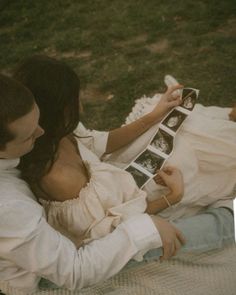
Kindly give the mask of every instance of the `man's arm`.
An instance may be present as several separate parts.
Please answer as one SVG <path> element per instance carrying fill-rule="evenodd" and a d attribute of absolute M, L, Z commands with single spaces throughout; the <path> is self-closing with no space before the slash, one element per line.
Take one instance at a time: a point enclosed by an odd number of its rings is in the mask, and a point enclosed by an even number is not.
<path fill-rule="evenodd" d="M 191 252 L 200 253 L 222 248 L 228 244 L 234 243 L 234 222 L 233 211 L 228 208 L 221 207 L 217 208 L 210 207 L 199 214 L 189 217 L 183 217 L 173 222 L 174 226 L 180 230 L 184 234 L 185 238 L 185 243 L 183 247 L 179 247 L 179 242 L 180 241 L 176 240 L 176 249 L 181 251 L 182 253 L 187 252 Z M 144 256 L 145 261 L 150 261 L 158 259 L 161 257 L 165 258 L 162 248 L 153 249 L 148 252 Z M 127 267 L 135 267 L 137 264 L 137 262 L 133 260 L 128 263 Z M 166 241 L 163 240 L 163 248 L 169 239 L 169 235 L 165 234 L 164 237 Z M 164 226 L 160 227 L 164 230 Z M 168 248 L 172 250 L 172 246 Z"/>
<path fill-rule="evenodd" d="M 141 214 L 134 217 L 121 224 L 110 234 L 102 239 L 94 241 L 87 245 L 77 250 L 72 242 L 49 226 L 42 214 L 40 205 L 26 204 L 29 202 L 20 202 L 13 207 L 5 205 L 1 206 L 0 235 L 0 256 L 4 259 L 9 260 L 24 270 L 34 273 L 51 281 L 57 285 L 71 289 L 82 288 L 96 283 L 106 279 L 117 273 L 132 257 L 140 251 L 147 251 L 153 248 L 162 246 L 161 238 L 154 224 L 149 216 L 145 214 Z"/>

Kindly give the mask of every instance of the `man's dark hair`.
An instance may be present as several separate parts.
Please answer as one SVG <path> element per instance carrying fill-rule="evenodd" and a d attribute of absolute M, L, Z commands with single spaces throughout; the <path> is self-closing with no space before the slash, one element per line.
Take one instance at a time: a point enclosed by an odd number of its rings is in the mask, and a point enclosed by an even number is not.
<path fill-rule="evenodd" d="M 4 150 L 6 146 L 7 142 L 13 140 L 15 135 L 11 133 L 8 129 L 8 125 L 12 122 L 25 115 L 31 111 L 33 107 L 34 103 L 34 97 L 30 91 L 27 88 L 17 81 L 13 79 L 2 74 L 0 74 L 0 150 Z"/>

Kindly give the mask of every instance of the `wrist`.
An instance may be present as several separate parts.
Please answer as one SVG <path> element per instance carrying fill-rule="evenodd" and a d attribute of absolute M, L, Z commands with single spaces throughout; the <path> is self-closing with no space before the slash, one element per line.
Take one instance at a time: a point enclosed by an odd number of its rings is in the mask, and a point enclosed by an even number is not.
<path fill-rule="evenodd" d="M 159 122 L 160 122 L 163 116 L 160 111 L 155 110 L 154 112 L 154 110 L 152 111 L 146 115 L 146 119 L 148 124 L 149 124 L 150 127 Z"/>
<path fill-rule="evenodd" d="M 182 199 L 183 193 L 180 191 L 176 191 L 174 192 L 170 192 L 170 193 L 166 195 L 166 197 L 172 206 L 173 205 L 177 203 Z"/>

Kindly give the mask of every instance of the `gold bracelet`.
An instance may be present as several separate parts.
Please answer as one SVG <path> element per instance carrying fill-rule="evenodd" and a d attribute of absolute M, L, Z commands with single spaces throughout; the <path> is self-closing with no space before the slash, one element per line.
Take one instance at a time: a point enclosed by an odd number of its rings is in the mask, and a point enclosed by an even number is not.
<path fill-rule="evenodd" d="M 168 206 L 168 207 L 172 207 L 171 203 L 169 201 L 165 195 L 162 195 L 162 199 L 163 197 L 166 202 Z"/>

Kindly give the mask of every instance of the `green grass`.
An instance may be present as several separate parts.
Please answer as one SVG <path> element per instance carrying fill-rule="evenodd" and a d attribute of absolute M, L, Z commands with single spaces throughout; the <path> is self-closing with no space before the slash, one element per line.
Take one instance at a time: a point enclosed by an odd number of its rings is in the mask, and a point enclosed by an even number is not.
<path fill-rule="evenodd" d="M 74 68 L 80 77 L 82 88 L 82 99 L 85 109 L 82 119 L 91 128 L 103 129 L 115 127 L 121 124 L 136 99 L 144 94 L 151 95 L 156 92 L 164 90 L 163 76 L 168 73 L 173 75 L 184 85 L 200 89 L 200 102 L 207 105 L 231 106 L 236 100 L 235 96 L 236 90 L 235 76 L 236 60 L 235 56 L 236 48 L 236 2 L 232 0 L 219 1 L 209 0 L 194 1 L 190 0 L 167 0 L 163 1 L 153 0 L 146 1 L 142 0 L 63 0 L 52 1 L 42 0 L 38 1 L 16 0 L 8 1 L 0 0 L 0 63 L 1 71 L 10 73 L 17 63 L 24 58 L 33 54 L 42 53 L 64 60 Z M 109 94 L 113 97 L 108 100 Z"/>

